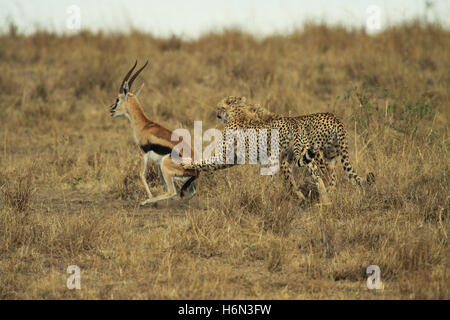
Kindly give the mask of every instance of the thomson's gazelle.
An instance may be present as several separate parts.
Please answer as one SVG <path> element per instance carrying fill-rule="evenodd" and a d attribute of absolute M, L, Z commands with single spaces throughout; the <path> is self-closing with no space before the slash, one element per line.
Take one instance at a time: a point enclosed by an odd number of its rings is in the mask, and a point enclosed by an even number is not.
<path fill-rule="evenodd" d="M 139 102 L 137 97 L 142 89 L 143 85 L 133 94 L 130 91 L 133 82 L 139 74 L 146 66 L 148 62 L 135 73 L 128 82 L 130 76 L 137 65 L 137 61 L 123 79 L 116 101 L 110 108 L 111 115 L 114 117 L 125 117 L 129 119 L 134 135 L 136 141 L 142 154 L 142 162 L 141 179 L 148 195 L 148 199 L 140 203 L 143 205 L 171 198 L 178 194 L 174 183 L 175 180 L 183 181 L 183 185 L 180 190 L 180 197 L 185 200 L 191 199 L 195 192 L 195 187 L 194 182 L 198 176 L 197 170 L 185 169 L 180 165 L 174 162 L 171 157 L 172 149 L 180 142 L 171 140 L 172 132 L 158 124 L 152 121 L 148 118 Z M 160 177 L 167 192 L 157 197 L 153 197 L 146 180 L 146 174 L 149 160 L 157 165 Z M 180 148 L 178 154 L 182 157 L 182 151 L 185 148 Z"/>

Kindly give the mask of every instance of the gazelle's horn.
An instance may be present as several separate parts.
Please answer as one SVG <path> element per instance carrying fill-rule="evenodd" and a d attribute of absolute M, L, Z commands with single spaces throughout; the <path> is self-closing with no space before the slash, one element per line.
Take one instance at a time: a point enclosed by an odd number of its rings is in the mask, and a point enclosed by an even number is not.
<path fill-rule="evenodd" d="M 148 61 L 131 77 L 131 78 L 129 82 L 129 87 L 131 91 L 131 87 L 134 81 L 142 70 L 147 66 L 148 62 Z"/>
<path fill-rule="evenodd" d="M 135 68 L 137 64 L 137 59 L 134 65 L 129 71 L 124 78 L 121 85 L 120 86 L 119 92 L 122 93 L 123 93 L 123 86 L 125 82 L 125 80 L 126 82 Z"/>

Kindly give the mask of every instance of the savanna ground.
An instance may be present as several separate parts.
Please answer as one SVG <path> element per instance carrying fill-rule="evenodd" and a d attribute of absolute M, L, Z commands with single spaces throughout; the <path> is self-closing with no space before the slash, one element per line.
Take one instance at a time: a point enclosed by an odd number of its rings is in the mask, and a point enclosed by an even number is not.
<path fill-rule="evenodd" d="M 450 31 L 416 22 L 391 28 L 373 37 L 363 31 L 309 24 L 294 34 L 258 39 L 234 30 L 204 36 L 198 40 L 161 39 L 137 32 L 126 35 L 109 35 L 84 32 L 73 36 L 59 36 L 43 32 L 27 36 L 19 35 L 14 28 L 0 36 L 0 253 L 0 297 L 4 299 L 89 299 L 178 299 L 232 298 L 299 299 L 419 299 L 450 299 L 448 269 L 449 195 Z M 360 189 L 350 183 L 338 163 L 338 185 L 330 206 L 319 206 L 314 196 L 303 209 L 288 195 L 280 176 L 260 176 L 258 166 L 241 166 L 211 174 L 202 174 L 197 184 L 198 193 L 190 202 L 166 201 L 153 208 L 137 206 L 146 197 L 138 176 L 140 160 L 127 120 L 110 118 L 108 107 L 116 97 L 121 80 L 136 58 L 151 63 L 134 84 L 146 83 L 140 99 L 149 117 L 169 128 L 193 128 L 193 120 L 202 120 L 204 129 L 218 126 L 214 112 L 217 101 L 229 95 L 243 95 L 277 113 L 295 115 L 325 111 L 334 112 L 344 123 L 349 133 L 351 162 L 359 174 L 375 173 L 376 185 Z M 368 290 L 366 268 L 373 264 L 380 266 L 384 290 Z M 68 265 L 81 267 L 81 290 L 67 290 Z M 296 169 L 296 178 L 303 190 L 314 190 L 304 169 Z M 164 191 L 154 171 L 148 175 L 154 195 Z"/>

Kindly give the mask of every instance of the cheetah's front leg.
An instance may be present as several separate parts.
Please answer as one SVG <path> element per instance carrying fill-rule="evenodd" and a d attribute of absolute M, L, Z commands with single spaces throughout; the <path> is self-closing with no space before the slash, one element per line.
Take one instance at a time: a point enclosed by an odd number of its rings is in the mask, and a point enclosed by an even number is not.
<path fill-rule="evenodd" d="M 330 204 L 330 200 L 329 199 L 328 194 L 323 181 L 319 174 L 319 170 L 314 161 L 312 162 L 311 162 L 307 165 L 308 169 L 308 171 L 310 174 L 317 187 L 319 194 L 321 203 L 324 204 Z"/>
<path fill-rule="evenodd" d="M 295 196 L 300 203 L 301 203 L 306 200 L 305 196 L 304 195 L 297 187 L 295 180 L 293 176 L 292 169 L 287 159 L 283 159 L 281 162 L 280 168 L 284 178 L 287 183 L 288 181 L 288 186 L 290 190 Z"/>

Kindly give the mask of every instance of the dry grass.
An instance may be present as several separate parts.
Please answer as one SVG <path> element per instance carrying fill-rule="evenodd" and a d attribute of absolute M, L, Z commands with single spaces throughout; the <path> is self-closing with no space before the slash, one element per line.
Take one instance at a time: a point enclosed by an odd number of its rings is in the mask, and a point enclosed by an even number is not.
<path fill-rule="evenodd" d="M 213 34 L 188 42 L 175 38 L 165 40 L 138 33 L 127 36 L 84 33 L 63 37 L 41 32 L 27 37 L 15 34 L 0 36 L 0 122 L 0 252 L 0 298 L 158 298 L 245 298 L 290 299 L 331 298 L 384 299 L 448 299 L 449 163 L 450 31 L 414 23 L 389 29 L 373 38 L 362 32 L 312 25 L 297 33 L 258 40 L 237 31 Z M 121 79 L 135 58 L 152 63 L 139 79 L 146 84 L 141 100 L 149 117 L 170 128 L 193 128 L 193 120 L 202 120 L 204 129 L 216 126 L 213 106 L 226 95 L 244 95 L 276 112 L 293 115 L 331 110 L 343 120 L 350 134 L 350 155 L 356 171 L 363 175 L 372 170 L 377 178 L 376 186 L 360 190 L 347 181 L 338 166 L 338 186 L 330 206 L 320 207 L 314 199 L 303 209 L 285 193 L 280 177 L 260 176 L 258 167 L 242 166 L 200 177 L 197 196 L 187 203 L 164 202 L 155 207 L 138 208 L 137 203 L 146 196 L 138 178 L 139 158 L 126 120 L 111 120 L 107 107 L 115 97 Z M 384 291 L 367 290 L 365 268 L 372 264 L 380 265 Z M 66 289 L 66 268 L 74 263 L 81 268 L 81 290 Z M 296 170 L 297 181 L 307 191 L 312 185 L 304 171 Z M 163 192 L 154 171 L 150 171 L 151 187 L 156 193 Z"/>

